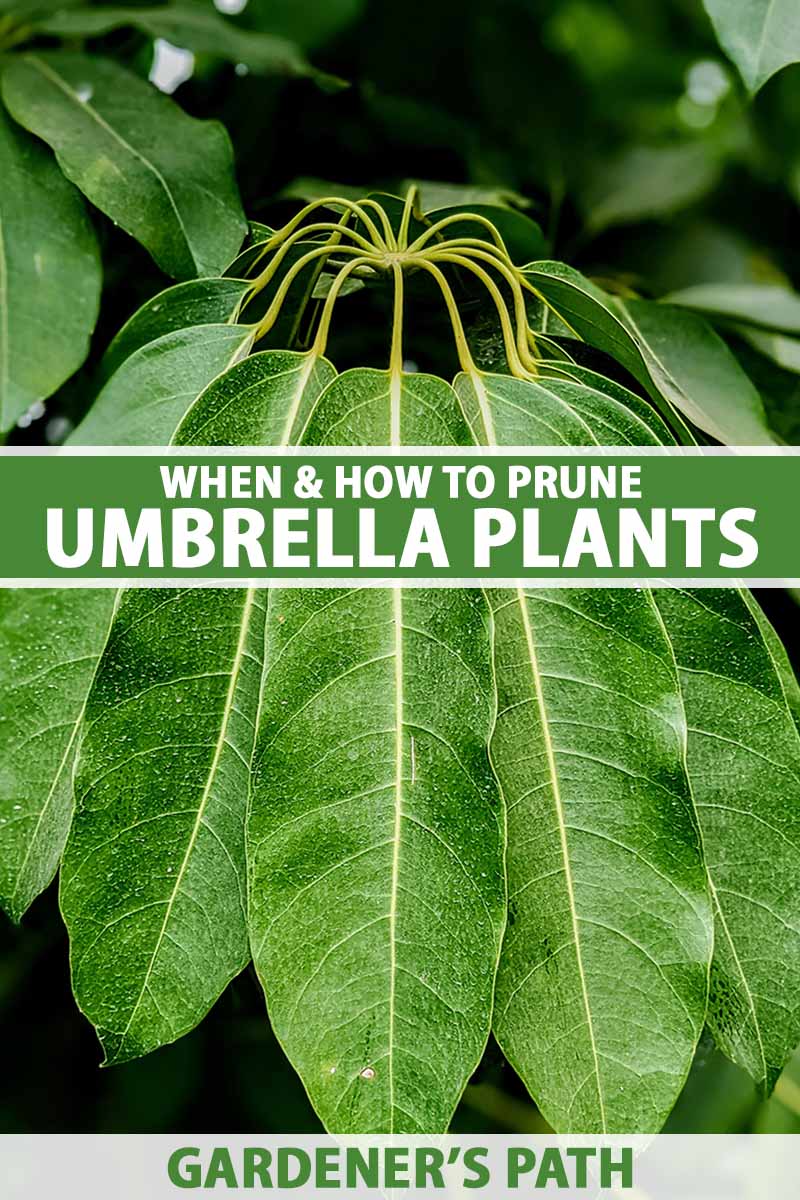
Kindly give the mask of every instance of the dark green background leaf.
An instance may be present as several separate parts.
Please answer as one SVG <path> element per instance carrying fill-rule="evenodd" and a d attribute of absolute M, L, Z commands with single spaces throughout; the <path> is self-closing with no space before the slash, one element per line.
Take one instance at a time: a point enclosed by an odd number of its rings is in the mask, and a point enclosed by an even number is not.
<path fill-rule="evenodd" d="M 225 130 L 217 122 L 199 122 L 183 113 L 174 102 L 111 61 L 65 52 L 41 52 L 16 59 L 3 71 L 3 96 L 13 117 L 52 146 L 64 172 L 94 204 L 145 245 L 163 271 L 178 278 L 220 274 L 236 254 L 246 230 L 233 175 L 231 146 Z"/>
<path fill-rule="evenodd" d="M 33 403 L 46 398 L 80 366 L 89 349 L 89 340 L 97 315 L 101 283 L 101 269 L 95 236 L 76 189 L 64 179 L 45 147 L 16 126 L 0 109 L 0 334 L 0 431 L 8 431 Z"/>
<path fill-rule="evenodd" d="M 72 814 L 72 778 L 86 698 L 109 630 L 116 599 L 115 590 L 43 589 L 39 590 L 0 590 L 0 679 L 4 701 L 0 718 L 0 904 L 14 920 L 19 920 L 35 897 L 52 881 L 65 843 Z"/>
<path fill-rule="evenodd" d="M 756 93 L 771 76 L 789 64 L 800 61 L 800 10 L 792 0 L 712 0 L 704 0 L 705 7 L 713 23 L 722 46 L 737 65 L 750 92 Z"/>

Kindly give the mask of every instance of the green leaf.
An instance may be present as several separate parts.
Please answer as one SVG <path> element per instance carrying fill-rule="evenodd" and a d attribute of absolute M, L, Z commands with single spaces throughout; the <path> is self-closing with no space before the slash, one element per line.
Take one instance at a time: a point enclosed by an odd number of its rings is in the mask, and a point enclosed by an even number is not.
<path fill-rule="evenodd" d="M 662 394 L 697 426 L 721 442 L 734 445 L 769 445 L 774 443 L 760 396 L 724 342 L 702 318 L 681 309 L 646 301 L 630 301 L 620 310 L 637 340 L 652 378 L 657 381 Z"/>
<path fill-rule="evenodd" d="M 757 330 L 747 326 L 734 325 L 731 330 L 762 355 L 784 370 L 795 373 L 800 373 L 800 338 L 786 336 L 779 333 Z"/>
<path fill-rule="evenodd" d="M 100 364 L 99 373 L 102 380 L 107 380 L 136 350 L 165 335 L 194 326 L 220 324 L 231 321 L 235 316 L 250 285 L 245 280 L 225 278 L 190 280 L 171 287 L 151 298 L 135 312 L 112 340 Z"/>
<path fill-rule="evenodd" d="M 225 129 L 216 122 L 199 121 L 186 115 L 175 103 L 132 74 L 109 61 L 68 52 L 44 52 L 20 56 L 4 69 L 2 94 L 13 117 L 52 146 L 64 172 L 94 204 L 142 243 L 165 272 L 178 278 L 220 274 L 236 254 L 246 230 L 233 175 L 231 146 Z"/>
<path fill-rule="evenodd" d="M 500 800 L 485 750 L 494 709 L 487 616 L 480 592 L 377 589 L 338 591 L 275 589 L 269 595 L 265 678 L 248 829 L 251 944 L 274 1028 L 326 1126 L 334 1132 L 443 1132 L 488 1037 L 494 977 L 504 920 L 503 829 Z M 306 432 L 305 444 L 467 443 L 469 438 L 451 389 L 438 378 L 354 369 L 337 378 L 322 395 Z"/>
<path fill-rule="evenodd" d="M 60 12 L 37 24 L 41 32 L 64 38 L 99 37 L 119 28 L 133 27 L 153 38 L 163 38 L 171 43 L 198 53 L 224 58 L 236 63 L 243 63 L 249 70 L 267 75 L 306 76 L 318 74 L 292 41 L 274 34 L 243 29 L 213 11 L 204 9 L 197 5 L 177 3 L 140 8 L 128 7 L 79 8 Z"/>
<path fill-rule="evenodd" d="M 357 202 L 363 199 L 365 194 L 365 189 L 359 185 L 351 185 L 311 176 L 299 176 L 292 180 L 280 193 L 280 198 L 297 200 L 307 203 L 332 197 L 337 197 Z"/>
<path fill-rule="evenodd" d="M 139 348 L 126 359 L 104 387 L 90 411 L 68 440 L 71 445 L 167 445 L 185 414 L 209 382 L 247 353 L 253 336 L 252 329 L 232 325 L 202 325 L 169 333 Z"/>
<path fill-rule="evenodd" d="M 88 696 L 119 597 L 115 590 L 48 589 L 40 591 L 14 590 L 0 591 L 0 681 L 9 706 L 0 721 L 0 781 L 0 846 L 3 850 L 0 872 L 0 904 L 17 920 L 34 898 L 52 879 L 68 833 L 72 810 L 72 777 L 78 740 Z M 232 357 L 246 348 L 250 332 L 230 326 L 209 326 L 172 333 L 135 351 L 109 382 L 91 413 L 72 435 L 72 444 L 168 444 L 185 410 L 209 380 L 226 368 Z"/>
<path fill-rule="evenodd" d="M 363 589 L 348 593 L 304 590 L 270 592 L 265 683 L 249 830 L 251 940 L 274 1028 L 328 1129 L 337 1132 L 434 1132 L 446 1128 L 463 1087 L 482 1054 L 488 1032 L 494 974 L 504 916 L 501 827 L 498 797 L 485 752 L 493 705 L 486 619 L 478 592 Z"/>
<path fill-rule="evenodd" d="M 109 1062 L 124 1061 L 178 1038 L 197 1023 L 248 958 L 245 906 L 244 828 L 262 673 L 266 593 L 258 589 L 161 591 L 143 589 L 125 592 L 89 699 L 76 787 L 77 809 L 63 868 L 62 905 L 71 938 L 74 990 L 83 1010 L 96 1026 Z M 323 360 L 310 359 L 304 372 L 294 361 L 304 356 L 272 352 L 246 359 L 200 396 L 174 437 L 175 444 L 237 444 L 236 432 L 245 433 L 245 444 L 289 445 L 302 403 L 311 404 L 335 371 Z M 247 387 L 241 370 L 252 362 L 259 386 Z M 257 417 L 257 432 L 244 426 Z"/>
<path fill-rule="evenodd" d="M 711 943 L 711 921 L 697 826 L 684 764 L 685 728 L 677 676 L 668 642 L 649 591 L 519 589 L 491 591 L 498 712 L 490 753 L 507 804 L 509 920 L 498 974 L 494 1026 L 496 1038 L 549 1121 L 559 1132 L 642 1132 L 659 1130 L 686 1078 L 703 1024 Z M 535 384 L 499 376 L 472 379 L 462 374 L 455 384 L 469 421 L 487 444 L 642 444 L 644 424 L 616 400 L 582 384 L 547 381 Z M 556 389 L 547 407 L 547 387 Z"/>
<path fill-rule="evenodd" d="M 626 304 L 613 299 L 579 273 L 561 263 L 541 262 L 526 268 L 525 275 L 571 327 L 577 337 L 613 356 L 660 404 L 664 417 L 675 427 L 674 414 L 680 414 L 723 443 L 766 445 L 773 441 L 759 395 L 721 338 L 699 316 L 666 306 L 643 301 L 630 301 Z M 691 434 L 682 439 L 692 441 Z"/>
<path fill-rule="evenodd" d="M 704 4 L 721 45 L 738 68 L 752 96 L 777 72 L 786 66 L 800 61 L 800 11 L 793 0 L 747 0 L 746 4 L 735 0 L 704 0 Z"/>
<path fill-rule="evenodd" d="M 579 272 L 561 262 L 543 261 L 532 264 L 525 269 L 525 274 L 545 302 L 552 307 L 559 336 L 564 336 L 561 326 L 565 324 L 573 336 L 610 355 L 627 370 L 644 387 L 659 406 L 668 422 L 682 434 L 681 440 L 690 443 L 694 440 L 672 401 L 677 389 L 667 386 L 659 370 L 653 377 L 643 355 L 643 350 L 633 332 L 623 322 L 611 297 Z"/>
<path fill-rule="evenodd" d="M 508 806 L 509 923 L 498 978 L 494 1028 L 499 1042 L 551 1124 L 560 1132 L 657 1132 L 673 1105 L 689 1069 L 704 1020 L 711 927 L 699 841 L 683 760 L 684 722 L 672 654 L 649 594 L 605 589 L 550 591 L 492 592 L 499 713 L 490 751 Z"/>
<path fill-rule="evenodd" d="M 307 353 L 274 350 L 251 355 L 212 382 L 198 398 L 184 419 L 176 437 L 176 444 L 228 446 L 291 445 L 297 441 L 319 396 L 336 376 L 335 368 L 326 360 Z"/>
<path fill-rule="evenodd" d="M 64 178 L 44 147 L 12 123 L 0 109 L 0 242 L 0 431 L 8 431 L 33 403 L 49 396 L 80 366 L 86 356 L 97 315 L 102 276 L 96 240 L 78 193 Z"/>
<path fill-rule="evenodd" d="M 72 776 L 81 721 L 88 691 L 108 633 L 116 599 L 114 590 L 54 589 L 1 589 L 0 594 L 0 684 L 3 700 L 0 716 L 0 906 L 17 922 L 54 875 L 67 837 L 72 811 Z"/>
<path fill-rule="evenodd" d="M 3 851 L 0 872 L 0 904 L 17 920 L 34 898 L 52 880 L 66 839 L 72 814 L 72 778 L 80 730 L 85 717 L 87 701 L 120 594 L 113 590 L 0 590 L 0 682 L 9 705 L 0 720 L 0 847 Z M 200 390 L 246 346 L 250 332 L 230 326 L 209 326 L 170 334 L 135 351 L 112 378 L 91 413 L 72 435 L 73 444 L 166 444 L 171 440 L 177 423 Z"/>
<path fill-rule="evenodd" d="M 75 812 L 61 871 L 61 907 L 70 936 L 73 989 L 80 1007 L 96 1027 L 108 1063 L 122 1062 L 174 1040 L 197 1024 L 248 958 L 245 904 L 244 825 L 263 648 L 263 595 L 254 590 L 141 589 L 125 592 L 86 707 L 85 728 L 75 782 Z"/>
<path fill-rule="evenodd" d="M 664 303 L 690 308 L 706 314 L 713 318 L 721 318 L 792 334 L 800 334 L 800 295 L 786 287 L 763 284 L 715 284 L 711 283 L 687 288 L 664 297 Z"/>
<path fill-rule="evenodd" d="M 777 441 L 792 445 L 800 444 L 800 379 L 797 374 L 779 367 L 769 358 L 749 344 L 749 339 L 739 340 L 735 347 L 737 358 L 758 387 L 764 402 L 771 428 L 775 431 Z M 754 332 L 751 328 L 748 333 Z"/>
<path fill-rule="evenodd" d="M 588 411 L 595 436 L 601 436 L 601 421 L 609 424 L 606 433 L 609 438 L 622 436 L 623 428 L 619 418 L 619 405 L 626 421 L 633 423 L 636 419 L 646 427 L 642 441 L 636 444 L 655 444 L 668 445 L 677 443 L 675 437 L 651 404 L 626 387 L 597 372 L 573 362 L 542 360 L 538 365 L 543 377 L 540 381 L 541 385 L 552 390 L 551 379 L 568 379 L 617 403 L 610 406 L 599 404 L 595 399 Z M 580 398 L 574 390 L 566 398 L 570 399 L 573 408 L 583 411 Z M 609 423 L 604 411 L 606 407 L 612 419 Z"/>
<path fill-rule="evenodd" d="M 573 335 L 608 353 L 624 366 L 641 382 L 649 378 L 641 353 L 632 335 L 616 313 L 610 296 L 575 269 L 556 261 L 539 261 L 526 266 L 525 274 L 529 281 L 553 308 L 556 315 L 571 328 Z M 563 336 L 563 331 L 557 325 L 557 336 Z"/>
<path fill-rule="evenodd" d="M 312 414 L 303 436 L 303 443 L 311 445 L 470 445 L 451 387 L 439 378 L 424 374 L 403 374 L 398 380 L 388 371 L 366 368 L 358 368 L 341 373 L 324 392 Z"/>
<path fill-rule="evenodd" d="M 612 385 L 603 390 L 574 380 L 542 378 L 535 383 L 502 375 L 486 374 L 475 376 L 461 374 L 456 379 L 454 386 L 475 439 L 480 443 L 495 444 L 500 429 L 505 445 L 658 445 L 671 439 L 660 418 L 641 400 L 632 408 L 627 405 L 627 393 L 621 401 Z M 572 365 L 566 364 L 564 369 L 572 371 Z"/>
<path fill-rule="evenodd" d="M 797 920 L 800 872 L 800 741 L 796 722 L 800 707 L 797 684 L 776 634 L 746 592 L 733 589 L 659 590 L 655 596 L 673 647 L 680 675 L 689 729 L 688 764 L 696 808 L 699 815 L 715 914 L 716 941 L 707 1021 L 720 1048 L 751 1075 L 764 1091 L 769 1092 L 800 1038 L 800 927 Z"/>
<path fill-rule="evenodd" d="M 619 153 L 596 164 L 579 188 L 579 202 L 589 230 L 595 234 L 611 226 L 667 216 L 697 201 L 714 187 L 721 175 L 722 161 L 703 140 L 663 146 L 628 146 Z"/>
<path fill-rule="evenodd" d="M 484 186 L 472 183 L 458 184 L 450 182 L 410 179 L 402 181 L 399 190 L 404 195 L 410 186 L 418 187 L 418 203 L 421 210 L 426 213 L 457 207 L 474 210 L 473 205 L 495 208 L 528 208 L 532 204 L 526 197 L 503 186 Z"/>

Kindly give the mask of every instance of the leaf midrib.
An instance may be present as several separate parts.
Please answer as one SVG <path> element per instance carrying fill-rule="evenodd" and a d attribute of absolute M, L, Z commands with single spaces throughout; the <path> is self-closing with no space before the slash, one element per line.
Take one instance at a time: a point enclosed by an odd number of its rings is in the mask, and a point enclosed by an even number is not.
<path fill-rule="evenodd" d="M 397 962 L 397 914 L 400 850 L 403 814 L 403 785 L 404 671 L 403 638 L 403 612 L 402 589 L 393 588 L 392 596 L 395 708 L 395 752 L 394 817 L 392 837 L 392 864 L 389 923 L 390 962 L 388 1052 L 389 1132 L 395 1133 L 394 1045 Z M 392 446 L 402 445 L 401 412 L 403 389 L 402 368 L 394 354 L 389 378 L 390 440 Z"/>
<path fill-rule="evenodd" d="M 394 1089 L 394 1061 L 395 1001 L 397 966 L 396 939 L 397 911 L 399 879 L 400 845 L 403 815 L 403 755 L 404 699 L 403 612 L 402 589 L 396 587 L 392 592 L 394 630 L 395 726 L 395 744 L 394 819 L 392 842 L 392 872 L 390 896 L 389 928 L 390 948 L 390 973 L 388 1059 L 390 1122 L 390 1132 L 394 1133 L 395 1094 Z"/>

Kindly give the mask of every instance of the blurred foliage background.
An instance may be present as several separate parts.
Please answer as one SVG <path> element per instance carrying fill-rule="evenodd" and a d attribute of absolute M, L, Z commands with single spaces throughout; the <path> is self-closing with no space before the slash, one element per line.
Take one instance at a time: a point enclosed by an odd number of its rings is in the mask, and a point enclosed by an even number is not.
<path fill-rule="evenodd" d="M 800 66 L 781 71 L 750 104 L 735 70 L 720 50 L 700 0 L 375 0 L 218 0 L 218 7 L 243 29 L 279 34 L 302 48 L 317 68 L 348 83 L 340 89 L 308 78 L 264 77 L 204 55 L 193 56 L 126 28 L 91 43 L 169 91 L 190 114 L 222 119 L 232 136 L 245 209 L 250 219 L 275 225 L 325 180 L 362 190 L 396 190 L 404 179 L 428 180 L 475 189 L 474 196 L 521 208 L 542 225 L 554 257 L 570 262 L 614 292 L 654 297 L 705 282 L 800 284 Z M 319 1128 L 301 1086 L 272 1037 L 252 968 L 235 981 L 211 1015 L 191 1036 L 138 1062 L 100 1072 L 95 1037 L 70 998 L 66 940 L 53 887 L 34 906 L 19 930 L 0 917 L 0 1024 L 4 1056 L 0 1082 L 0 1129 L 4 1132 L 303 1132 Z M 12 441 L 60 442 L 89 401 L 88 381 L 111 335 L 140 304 L 169 283 L 142 248 L 95 212 L 106 276 L 100 324 L 88 366 L 44 406 L 24 418 Z M 667 1132 L 800 1132 L 800 1057 L 790 1065 L 769 1102 L 758 1098 L 749 1079 L 704 1041 Z M 496 1046 L 492 1044 L 456 1115 L 455 1128 L 465 1132 L 537 1132 L 547 1128 Z M 787 442 L 800 442 L 800 377 L 744 341 L 732 344 L 760 388 L 774 427 Z M 796 600 L 777 590 L 759 596 L 798 666 L 800 656 Z M 352 323 L 338 334 L 336 361 L 369 361 L 379 353 L 356 306 Z"/>

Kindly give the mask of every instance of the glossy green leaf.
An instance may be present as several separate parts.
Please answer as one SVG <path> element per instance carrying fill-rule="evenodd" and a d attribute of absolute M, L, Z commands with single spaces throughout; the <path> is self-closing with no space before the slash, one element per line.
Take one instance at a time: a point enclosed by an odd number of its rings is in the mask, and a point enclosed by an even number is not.
<path fill-rule="evenodd" d="M 108 1062 L 124 1061 L 169 1042 L 194 1027 L 246 960 L 244 828 L 262 673 L 266 593 L 257 589 L 160 591 L 144 590 L 125 592 L 89 699 L 76 788 L 76 817 L 63 864 L 62 904 L 72 943 L 73 985 L 80 1005 L 97 1028 Z M 304 372 L 289 352 L 261 354 L 236 366 L 200 396 L 172 440 L 177 444 L 290 444 L 302 405 L 311 404 L 335 372 L 324 360 L 310 360 Z M 258 387 L 248 386 L 241 370 L 253 363 Z"/>
<path fill-rule="evenodd" d="M 44 399 L 59 387 L 84 361 L 97 314 L 102 276 L 95 236 L 77 191 L 65 180 L 48 151 L 0 112 L 0 316 L 0 431 L 9 430 L 34 402 Z"/>
<path fill-rule="evenodd" d="M 335 369 L 330 363 L 311 354 L 276 350 L 251 355 L 212 382 L 185 416 L 176 437 L 177 444 L 233 446 L 286 445 L 297 441 L 319 396 L 337 375 Z"/>
<path fill-rule="evenodd" d="M 504 921 L 503 818 L 486 748 L 494 708 L 487 613 L 480 592 L 370 589 L 339 591 L 275 589 L 269 596 L 265 677 L 248 829 L 251 944 L 274 1028 L 326 1126 L 334 1132 L 432 1132 L 444 1130 L 488 1036 L 496 962 Z M 462 444 L 470 440 L 452 391 L 443 381 L 420 375 L 398 376 L 375 370 L 346 371 L 323 394 L 306 431 L 307 444 Z"/>
<path fill-rule="evenodd" d="M 67 836 L 72 812 L 72 775 L 87 700 L 119 597 L 115 590 L 47 589 L 41 591 L 9 590 L 0 592 L 0 678 L 7 701 L 0 723 L 0 846 L 3 850 L 0 871 L 0 904 L 17 920 L 53 876 Z M 242 347 L 246 331 L 228 326 L 179 331 L 137 351 L 114 376 L 89 416 L 71 437 L 74 444 L 166 444 L 172 439 L 176 424 L 210 378 L 219 373 Z"/>
<path fill-rule="evenodd" d="M 402 182 L 399 188 L 400 194 L 406 194 L 409 187 L 416 186 L 418 190 L 418 205 L 422 212 L 429 213 L 458 206 L 475 211 L 474 206 L 491 207 L 494 211 L 498 208 L 528 208 L 532 204 L 526 197 L 503 186 L 484 186 L 474 183 L 459 184 L 450 182 L 426 180 L 407 179 Z"/>
<path fill-rule="evenodd" d="M 591 416 L 591 427 L 595 436 L 605 436 L 608 444 L 613 444 L 610 438 L 621 436 L 623 431 L 619 419 L 620 405 L 623 414 L 629 421 L 636 417 L 647 429 L 640 444 L 675 444 L 676 438 L 658 413 L 650 403 L 623 385 L 595 371 L 570 361 L 555 361 L 543 360 L 538 364 L 542 377 L 538 382 L 544 387 L 552 389 L 552 380 L 570 380 L 616 403 L 610 406 L 608 416 L 604 413 L 605 405 L 594 400 L 587 414 Z M 573 407 L 581 411 L 581 399 L 573 388 L 568 397 Z M 604 435 L 601 427 L 604 422 L 607 427 Z"/>
<path fill-rule="evenodd" d="M 549 590 L 521 588 L 491 591 L 498 712 L 490 753 L 507 805 L 509 920 L 498 974 L 494 1026 L 496 1037 L 548 1121 L 560 1132 L 658 1131 L 675 1100 L 689 1069 L 704 1019 L 711 943 L 711 920 L 699 839 L 684 762 L 685 724 L 672 652 L 648 590 Z M 618 401 L 576 382 L 550 381 L 535 384 L 499 376 L 476 380 L 461 375 L 455 384 L 472 427 L 490 444 L 642 444 L 645 426 Z"/>
<path fill-rule="evenodd" d="M 781 368 L 771 359 L 751 345 L 748 338 L 740 337 L 735 346 L 736 355 L 741 364 L 758 388 L 764 402 L 771 428 L 775 431 L 777 441 L 792 445 L 800 445 L 800 377 L 796 373 Z M 748 335 L 756 332 L 748 328 Z"/>
<path fill-rule="evenodd" d="M 54 589 L 1 589 L 0 594 L 0 686 L 3 698 L 0 713 L 0 906 L 17 922 L 54 875 L 66 840 L 72 813 L 72 776 L 81 721 L 89 688 L 109 630 L 116 599 L 114 590 Z"/>
<path fill-rule="evenodd" d="M 252 339 L 252 330 L 232 325 L 204 325 L 175 331 L 141 347 L 127 358 L 105 386 L 87 415 L 70 437 L 70 443 L 78 445 L 167 445 L 187 411 L 210 381 L 246 354 Z"/>
<path fill-rule="evenodd" d="M 292 76 L 315 75 L 315 71 L 295 44 L 289 40 L 271 33 L 243 29 L 214 11 L 189 3 L 176 3 L 145 7 L 106 6 L 99 8 L 82 7 L 58 12 L 37 25 L 45 33 L 65 38 L 95 38 L 124 27 L 133 27 L 153 38 L 163 38 L 171 43 L 198 53 L 225 58 L 235 63 L 243 63 L 249 70 L 269 75 Z"/>
<path fill-rule="evenodd" d="M 614 310 L 612 298 L 595 284 L 572 267 L 556 261 L 542 261 L 529 264 L 525 270 L 525 276 L 554 310 L 554 316 L 561 319 L 574 336 L 608 353 L 624 366 L 641 382 L 650 382 L 640 351 L 630 332 L 623 324 Z M 564 336 L 561 327 L 557 326 L 559 336 Z"/>
<path fill-rule="evenodd" d="M 755 94 L 776 72 L 789 65 L 800 61 L 800 11 L 794 0 L 720 0 L 704 0 L 704 4 L 722 47 L 737 66 L 751 94 Z"/>
<path fill-rule="evenodd" d="M 663 414 L 674 428 L 677 413 L 724 443 L 765 445 L 772 441 L 760 397 L 721 338 L 697 315 L 644 301 L 616 301 L 572 268 L 560 263 L 542 262 L 526 267 L 526 275 L 578 337 L 617 359 L 659 404 Z"/>
<path fill-rule="evenodd" d="M 85 727 L 75 781 L 75 813 L 62 864 L 61 907 L 70 936 L 73 991 L 82 1010 L 95 1025 L 108 1063 L 125 1061 L 178 1038 L 197 1023 L 248 959 L 245 905 L 244 819 L 261 672 L 264 611 L 262 594 L 252 590 L 142 589 L 125 591 L 86 706 Z"/>
<path fill-rule="evenodd" d="M 310 445 L 461 445 L 470 443 L 451 387 L 439 378 L 424 374 L 404 374 L 396 380 L 389 371 L 365 368 L 358 368 L 343 373 L 326 389 L 311 416 L 303 436 L 304 443 Z"/>
<path fill-rule="evenodd" d="M 658 405 L 663 415 L 681 435 L 681 440 L 690 443 L 694 440 L 674 403 L 676 389 L 669 387 L 654 363 L 655 376 L 644 357 L 643 350 L 633 332 L 623 321 L 612 298 L 599 287 L 576 270 L 560 262 L 543 261 L 529 265 L 525 270 L 526 277 L 537 290 L 545 304 L 553 309 L 552 319 L 560 337 L 564 336 L 564 327 L 574 337 L 610 355 L 620 364 L 643 386 Z"/>
<path fill-rule="evenodd" d="M 86 715 L 88 698 L 120 595 L 115 590 L 42 589 L 0 591 L 0 678 L 7 701 L 0 722 L 0 845 L 3 851 L 0 872 L 0 903 L 16 920 L 53 877 L 68 833 L 72 812 L 72 780 L 81 727 Z M 166 444 L 171 440 L 178 420 L 211 377 L 222 371 L 242 344 L 243 331 L 225 326 L 203 328 L 199 339 L 192 330 L 182 330 L 136 352 L 114 376 L 90 415 L 72 436 L 73 444 Z"/>
<path fill-rule="evenodd" d="M 789 288 L 769 284 L 704 284 L 684 289 L 666 296 L 663 301 L 669 304 L 690 308 L 706 314 L 713 318 L 721 318 L 791 334 L 800 334 L 800 295 Z"/>
<path fill-rule="evenodd" d="M 711 925 L 699 841 L 684 764 L 685 726 L 671 651 L 649 593 L 603 589 L 552 591 L 493 592 L 498 718 L 492 740 L 492 758 L 509 810 L 509 924 L 499 971 L 494 1025 L 497 1038 L 551 1124 L 563 1132 L 657 1132 L 672 1107 L 687 1075 L 704 1022 Z"/>
<path fill-rule="evenodd" d="M 199 121 L 186 115 L 175 103 L 138 78 L 110 61 L 67 52 L 39 52 L 21 56 L 4 69 L 2 94 L 13 117 L 52 146 L 64 172 L 96 206 L 141 242 L 165 272 L 178 278 L 220 274 L 236 254 L 246 230 L 233 175 L 231 146 L 225 128 L 212 121 Z"/>
<path fill-rule="evenodd" d="M 657 444 L 674 445 L 675 437 L 650 403 L 620 383 L 575 362 L 554 361 L 543 359 L 538 366 L 542 376 L 540 383 L 547 388 L 551 379 L 571 379 L 589 389 L 620 403 L 625 412 L 638 417 L 655 437 Z M 601 414 L 596 412 L 593 427 L 596 434 L 600 432 L 596 422 Z M 644 444 L 650 444 L 649 437 Z"/>
<path fill-rule="evenodd" d="M 640 347 L 651 376 L 671 403 L 700 428 L 721 442 L 736 445 L 768 445 L 774 443 L 760 396 L 724 342 L 702 318 L 681 309 L 646 301 L 629 301 L 621 310 Z"/>
<path fill-rule="evenodd" d="M 721 1049 L 769 1093 L 800 1037 L 800 923 L 797 916 L 800 899 L 800 739 L 796 722 L 800 709 L 800 693 L 780 642 L 749 594 L 733 589 L 659 590 L 654 594 L 671 641 L 680 675 L 689 731 L 688 766 L 703 842 L 715 913 L 716 939 L 707 1024 Z"/>
<path fill-rule="evenodd" d="M 223 324 L 234 319 L 249 286 L 245 280 L 229 278 L 209 279 L 185 281 L 157 294 L 138 309 L 114 337 L 101 361 L 99 373 L 102 380 L 107 380 L 136 350 L 165 335 L 195 326 Z"/>
<path fill-rule="evenodd" d="M 542 377 L 535 382 L 520 380 L 505 375 L 483 374 L 473 377 L 462 373 L 456 379 L 454 386 L 475 439 L 478 443 L 495 444 L 502 430 L 503 444 L 551 446 L 564 445 L 658 445 L 672 440 L 657 414 L 641 400 L 636 407 L 628 407 L 627 398 L 620 400 L 612 388 L 600 389 L 575 380 Z"/>

